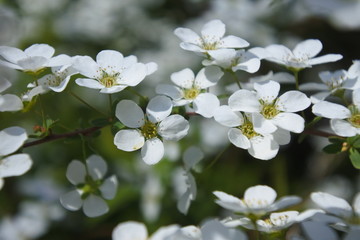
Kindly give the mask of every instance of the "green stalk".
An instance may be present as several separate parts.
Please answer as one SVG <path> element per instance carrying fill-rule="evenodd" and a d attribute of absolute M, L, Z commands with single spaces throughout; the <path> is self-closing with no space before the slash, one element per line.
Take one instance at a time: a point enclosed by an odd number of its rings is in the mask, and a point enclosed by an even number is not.
<path fill-rule="evenodd" d="M 68 91 L 68 93 L 84 104 L 91 109 L 105 116 L 106 116 L 108 115 L 104 113 L 92 106 L 80 97 L 71 91 Z"/>

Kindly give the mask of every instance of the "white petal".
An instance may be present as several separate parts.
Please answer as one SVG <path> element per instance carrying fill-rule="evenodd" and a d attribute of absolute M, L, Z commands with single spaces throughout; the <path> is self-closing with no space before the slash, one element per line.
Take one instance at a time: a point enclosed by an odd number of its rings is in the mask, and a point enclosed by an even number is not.
<path fill-rule="evenodd" d="M 236 50 L 234 49 L 216 49 L 218 50 L 208 51 L 208 53 L 214 61 L 210 61 L 210 64 L 215 64 L 221 67 L 226 69 L 231 67 L 232 63 L 232 61 L 236 56 Z"/>
<path fill-rule="evenodd" d="M 264 137 L 256 136 L 258 137 L 254 137 L 249 141 L 251 142 L 251 146 L 248 150 L 249 154 L 258 159 L 263 160 L 269 160 L 275 157 L 278 152 L 279 148 L 279 147 L 278 143 L 274 141 L 271 137 Z"/>
<path fill-rule="evenodd" d="M 158 66 L 155 62 L 149 62 L 151 63 L 146 63 L 145 66 L 146 66 L 146 70 L 147 74 L 145 75 L 149 75 L 155 72 L 156 70 L 157 72 Z"/>
<path fill-rule="evenodd" d="M 0 95 L 0 112 L 15 111 L 21 110 L 23 108 L 23 104 L 21 100 L 18 96 L 11 94 L 7 94 L 3 95 Z"/>
<path fill-rule="evenodd" d="M 321 101 L 313 105 L 312 110 L 312 111 L 315 115 L 323 117 L 332 119 L 336 118 L 341 119 L 349 118 L 351 115 L 350 110 L 343 106 L 338 104 L 325 101 Z"/>
<path fill-rule="evenodd" d="M 160 122 L 168 116 L 169 116 L 172 110 L 172 105 L 171 99 L 165 96 L 156 96 L 150 100 L 147 106 L 146 111 L 147 116 L 150 121 L 154 123 Z"/>
<path fill-rule="evenodd" d="M 50 58 L 52 57 L 55 51 L 53 47 L 52 47 L 47 44 L 34 44 L 24 50 L 25 54 L 26 54 L 29 56 L 41 56 L 49 59 Z"/>
<path fill-rule="evenodd" d="M 84 201 L 83 206 L 83 210 L 86 216 L 91 217 L 97 217 L 102 215 L 108 212 L 109 209 L 106 203 L 102 198 L 92 194 L 90 194 Z"/>
<path fill-rule="evenodd" d="M 245 240 L 247 239 L 246 235 L 239 230 L 232 228 L 228 228 L 223 225 L 219 220 L 210 220 L 205 223 L 201 228 L 202 234 L 202 239 L 211 240 Z"/>
<path fill-rule="evenodd" d="M 209 67 L 202 68 L 198 73 L 195 79 L 195 86 L 196 86 L 201 89 L 204 89 L 215 85 L 223 75 L 224 74 L 219 67 L 215 66 L 207 66 Z"/>
<path fill-rule="evenodd" d="M 310 82 L 312 83 L 308 83 L 300 84 L 299 89 L 302 91 L 327 91 L 329 89 L 328 86 L 323 83 L 316 83 Z"/>
<path fill-rule="evenodd" d="M 246 211 L 246 207 L 247 208 L 242 201 L 238 198 L 226 193 L 219 191 L 214 191 L 213 194 L 218 198 L 215 202 L 224 208 L 228 209 L 235 212 L 241 212 Z"/>
<path fill-rule="evenodd" d="M 343 240 L 357 240 L 359 237 L 360 233 L 360 229 L 354 228 L 352 229 L 350 229 L 350 230 L 346 235 Z"/>
<path fill-rule="evenodd" d="M 158 94 L 162 94 L 168 96 L 173 99 L 176 100 L 178 100 L 182 98 L 182 92 L 177 86 L 168 84 L 160 84 L 156 86 L 156 93 Z"/>
<path fill-rule="evenodd" d="M 296 112 L 301 111 L 305 109 L 310 106 L 311 102 L 309 98 L 303 93 L 298 91 L 288 91 L 283 94 L 278 98 L 277 105 L 277 109 L 281 111 L 290 112 Z"/>
<path fill-rule="evenodd" d="M 60 196 L 60 203 L 67 209 L 71 211 L 75 211 L 80 209 L 82 205 L 83 202 L 81 198 L 80 192 L 78 190 L 74 190 Z"/>
<path fill-rule="evenodd" d="M 148 239 L 150 240 L 162 240 L 171 239 L 174 234 L 178 231 L 180 227 L 177 225 L 170 225 L 168 226 L 162 227 L 157 230 L 152 234 L 151 238 Z M 132 240 L 134 240 L 133 238 Z"/>
<path fill-rule="evenodd" d="M 0 150 L 0 156 L 4 156 L 12 153 L 19 149 L 27 139 L 27 135 L 26 130 L 20 127 L 10 127 L 0 131 L 0 143 L 1 141 Z"/>
<path fill-rule="evenodd" d="M 81 74 L 89 78 L 97 79 L 102 76 L 98 65 L 91 57 L 87 56 L 76 56 L 75 58 L 74 56 L 74 61 L 72 66 Z"/>
<path fill-rule="evenodd" d="M 268 186 L 264 185 L 255 185 L 257 186 L 250 187 L 245 191 L 244 196 L 244 200 L 246 203 L 250 203 L 252 208 L 256 208 L 265 207 L 271 205 L 275 200 L 277 195 L 275 190 Z"/>
<path fill-rule="evenodd" d="M 117 147 L 119 149 L 130 152 L 133 151 L 137 150 L 143 147 L 145 141 L 144 137 L 139 130 L 120 130 L 114 137 L 114 143 Z"/>
<path fill-rule="evenodd" d="M 290 225 L 295 222 L 296 219 L 299 214 L 299 212 L 297 211 L 284 211 L 286 212 L 272 213 L 270 215 L 270 219 L 272 223 L 273 224 L 277 227 L 284 228 Z"/>
<path fill-rule="evenodd" d="M 86 87 L 94 89 L 100 89 L 105 88 L 105 86 L 101 84 L 101 83 L 96 80 L 88 78 L 79 78 L 75 80 L 76 84 L 78 84 L 80 86 Z"/>
<path fill-rule="evenodd" d="M 344 218 L 350 217 L 352 213 L 352 209 L 350 205 L 347 201 L 343 199 L 324 192 L 313 192 L 311 195 L 311 199 L 319 206 L 327 212 L 335 215 L 341 217 L 346 217 Z"/>
<path fill-rule="evenodd" d="M 180 47 L 185 50 L 189 51 L 200 52 L 198 53 L 207 52 L 198 45 L 195 45 L 191 43 L 182 42 L 181 44 L 180 42 Z"/>
<path fill-rule="evenodd" d="M 18 176 L 23 174 L 26 172 L 30 169 L 32 165 L 32 161 L 29 155 L 27 154 L 16 154 L 0 160 L 0 178 L 8 177 L 13 176 Z"/>
<path fill-rule="evenodd" d="M 220 102 L 218 98 L 214 95 L 210 93 L 200 93 L 193 102 L 193 107 L 195 112 L 201 115 L 206 118 L 210 118 L 213 117 L 214 114 L 216 109 L 220 106 Z"/>
<path fill-rule="evenodd" d="M 305 121 L 300 115 L 293 113 L 287 113 L 283 112 L 285 113 L 280 113 L 275 116 L 272 120 L 273 123 L 277 126 L 286 130 L 297 133 L 301 133 L 304 129 L 305 125 Z"/>
<path fill-rule="evenodd" d="M 236 127 L 242 125 L 244 121 L 243 118 L 242 114 L 240 112 L 236 112 L 232 111 L 230 107 L 226 105 L 223 105 L 221 106 L 215 110 L 214 117 L 215 120 L 221 124 L 228 127 Z"/>
<path fill-rule="evenodd" d="M 5 46 L 0 46 L 0 54 L 3 58 L 12 63 L 16 63 L 20 60 L 26 58 L 27 56 L 23 51 L 17 48 Z"/>
<path fill-rule="evenodd" d="M 278 200 L 271 206 L 271 210 L 274 211 L 275 211 L 286 208 L 290 206 L 296 205 L 296 204 L 300 203 L 302 199 L 300 197 L 296 196 L 284 196 Z"/>
<path fill-rule="evenodd" d="M 254 73 L 259 70 L 260 66 L 261 63 L 259 58 L 252 58 L 245 61 L 246 62 L 241 62 L 232 68 L 233 71 L 242 70 L 250 73 Z"/>
<path fill-rule="evenodd" d="M 118 72 L 120 69 L 122 65 L 123 60 L 123 56 L 120 52 L 112 50 L 104 50 L 100 52 L 99 52 L 96 57 L 96 61 L 97 63 L 100 67 L 109 71 L 114 70 L 112 71 Z"/>
<path fill-rule="evenodd" d="M 249 46 L 249 43 L 245 40 L 241 38 L 234 36 L 230 35 L 221 39 L 221 42 L 219 46 L 221 48 L 244 48 Z"/>
<path fill-rule="evenodd" d="M 183 159 L 185 167 L 185 170 L 189 170 L 193 167 L 200 161 L 204 158 L 204 154 L 199 147 L 191 146 L 185 151 L 183 155 Z"/>
<path fill-rule="evenodd" d="M 115 114 L 118 119 L 126 126 L 132 128 L 139 128 L 145 124 L 144 113 L 142 109 L 134 102 L 130 100 L 122 100 L 117 104 Z"/>
<path fill-rule="evenodd" d="M 353 100 L 353 104 L 357 106 L 358 108 L 360 105 L 360 89 L 357 89 L 353 91 L 352 100 Z"/>
<path fill-rule="evenodd" d="M 332 240 L 337 240 L 339 239 L 335 231 L 324 223 L 315 221 L 306 221 L 301 223 L 302 230 L 309 240 L 317 240 L 321 239 Z"/>
<path fill-rule="evenodd" d="M 311 58 L 317 55 L 322 49 L 322 44 L 319 40 L 315 39 L 311 39 L 300 42 L 299 44 L 297 44 L 293 51 L 294 55 L 298 58 L 300 58 L 300 59 L 305 57 L 307 58 Z"/>
<path fill-rule="evenodd" d="M 144 224 L 142 223 L 132 221 L 128 221 L 128 222 L 121 223 L 117 225 L 114 229 L 112 233 L 112 240 L 146 240 L 148 236 L 147 237 L 148 233 L 147 230 Z"/>
<path fill-rule="evenodd" d="M 221 21 L 216 19 L 209 22 L 204 25 L 201 31 L 201 34 L 203 38 L 209 38 L 209 39 L 217 41 L 223 37 L 225 33 L 225 24 Z"/>
<path fill-rule="evenodd" d="M 45 68 L 45 64 L 47 63 L 48 59 L 45 58 L 40 56 L 33 56 L 18 61 L 18 65 L 21 67 L 23 71 L 30 71 L 35 72 L 43 68 Z"/>
<path fill-rule="evenodd" d="M 235 146 L 243 149 L 247 149 L 251 147 L 251 146 L 250 142 L 248 138 L 242 134 L 241 130 L 236 128 L 231 128 L 228 133 L 228 137 L 231 143 L 235 145 Z"/>
<path fill-rule="evenodd" d="M 279 128 L 276 131 L 271 134 L 272 135 L 274 140 L 280 145 L 285 145 L 289 143 L 291 139 L 291 135 L 289 131 Z"/>
<path fill-rule="evenodd" d="M 109 200 L 114 198 L 116 194 L 117 190 L 118 183 L 117 178 L 115 175 L 112 176 L 106 179 L 103 183 L 99 188 L 101 192 L 101 193 L 104 198 Z"/>
<path fill-rule="evenodd" d="M 187 68 L 177 72 L 171 74 L 171 79 L 174 84 L 183 88 L 187 88 L 188 89 L 192 87 L 194 82 L 195 76 L 192 70 L 188 68 Z"/>
<path fill-rule="evenodd" d="M 175 28 L 174 34 L 178 37 L 184 42 L 188 42 L 194 44 L 198 44 L 200 39 L 200 36 L 192 30 L 187 28 L 177 28 L 176 30 Z"/>
<path fill-rule="evenodd" d="M 183 117 L 180 115 L 175 114 L 170 116 L 166 118 L 159 124 L 158 131 L 159 135 L 163 137 L 163 139 L 168 140 L 175 140 L 175 141 L 179 140 L 185 136 L 187 135 L 189 128 L 189 124 L 187 120 Z"/>
<path fill-rule="evenodd" d="M 146 77 L 147 73 L 147 69 L 144 63 L 136 63 L 129 68 L 124 71 L 120 76 L 121 79 L 119 83 L 120 84 L 131 86 L 135 86 L 137 85 Z"/>
<path fill-rule="evenodd" d="M 360 192 L 358 192 L 355 196 L 353 202 L 353 207 L 354 211 L 357 216 L 360 216 Z"/>
<path fill-rule="evenodd" d="M 84 164 L 78 160 L 74 160 L 67 166 L 66 176 L 71 183 L 75 185 L 79 184 L 80 183 L 84 183 L 86 174 L 87 174 L 86 169 Z"/>
<path fill-rule="evenodd" d="M 286 47 L 282 45 L 277 44 L 273 44 L 265 48 L 265 49 L 268 53 L 269 54 L 267 58 L 265 54 L 264 54 L 267 60 L 268 59 L 270 61 L 274 61 L 280 63 L 284 63 L 284 60 L 288 59 L 289 57 L 293 56 L 293 54 L 291 50 Z"/>
<path fill-rule="evenodd" d="M 258 98 L 263 100 L 268 103 L 270 103 L 276 98 L 277 98 L 280 88 L 280 84 L 277 82 L 273 81 L 270 81 L 266 82 L 262 82 L 254 83 L 254 88 L 257 92 L 257 94 Z"/>
<path fill-rule="evenodd" d="M 230 96 L 228 101 L 229 103 L 229 107 L 233 110 L 237 111 L 252 112 L 260 112 L 260 108 L 261 106 L 258 100 L 256 93 L 246 90 L 241 89 L 237 91 Z"/>
<path fill-rule="evenodd" d="M 0 93 L 4 91 L 10 87 L 12 86 L 11 82 L 9 81 L 5 78 L 1 76 L 0 77 Z"/>
<path fill-rule="evenodd" d="M 188 188 L 185 193 L 178 199 L 177 205 L 177 209 L 182 213 L 186 215 L 190 206 L 191 201 L 193 198 L 190 190 Z"/>
<path fill-rule="evenodd" d="M 107 165 L 106 163 L 100 156 L 96 155 L 91 155 L 86 159 L 86 163 L 89 175 L 95 180 L 102 179 L 106 173 L 107 171 Z"/>
<path fill-rule="evenodd" d="M 158 163 L 162 158 L 164 154 L 164 146 L 161 140 L 157 138 L 153 138 L 146 141 L 141 151 L 141 155 L 143 160 L 146 164 L 151 165 Z"/>
<path fill-rule="evenodd" d="M 342 55 L 338 54 L 328 54 L 315 58 L 311 58 L 313 59 L 308 60 L 308 64 L 312 65 L 323 64 L 321 63 L 335 62 L 343 58 Z"/>
<path fill-rule="evenodd" d="M 258 133 L 265 134 L 272 133 L 276 131 L 277 130 L 277 126 L 272 122 L 274 121 L 265 118 L 259 113 L 252 113 L 252 121 L 254 130 Z"/>
<path fill-rule="evenodd" d="M 332 129 L 337 135 L 345 137 L 349 137 L 354 136 L 359 133 L 360 130 L 351 125 L 351 123 L 345 120 L 337 119 L 331 119 L 330 124 L 330 125 Z"/>

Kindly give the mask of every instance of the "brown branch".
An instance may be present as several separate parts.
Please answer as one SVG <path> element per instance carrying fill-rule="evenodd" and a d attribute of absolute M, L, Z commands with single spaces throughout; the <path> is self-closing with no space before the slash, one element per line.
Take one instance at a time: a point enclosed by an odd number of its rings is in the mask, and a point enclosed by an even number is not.
<path fill-rule="evenodd" d="M 41 139 L 26 143 L 23 146 L 23 148 L 29 147 L 37 145 L 48 142 L 59 139 L 71 137 L 79 135 L 83 135 L 85 136 L 90 134 L 102 128 L 102 127 L 95 126 L 89 128 L 78 130 L 75 131 L 62 134 L 52 134 L 45 137 Z"/>
<path fill-rule="evenodd" d="M 339 136 L 338 135 L 325 132 L 319 130 L 309 129 L 305 129 L 303 132 L 303 134 L 318 136 L 327 138 L 330 137 L 341 137 Z"/>

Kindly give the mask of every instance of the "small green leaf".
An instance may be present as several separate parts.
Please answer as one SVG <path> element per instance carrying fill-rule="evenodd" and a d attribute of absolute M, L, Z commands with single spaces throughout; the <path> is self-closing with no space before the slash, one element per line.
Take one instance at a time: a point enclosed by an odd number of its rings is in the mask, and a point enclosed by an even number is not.
<path fill-rule="evenodd" d="M 360 169 L 360 153 L 354 148 L 350 148 L 349 153 L 349 157 L 352 163 L 355 168 Z"/>
<path fill-rule="evenodd" d="M 349 145 L 355 148 L 360 148 L 360 135 L 358 135 L 351 137 L 347 138 L 347 143 L 348 141 Z"/>
<path fill-rule="evenodd" d="M 346 141 L 344 138 L 337 137 L 333 136 L 334 137 L 329 137 L 328 140 L 332 143 L 341 143 L 341 144 Z"/>
<path fill-rule="evenodd" d="M 116 122 L 112 125 L 111 130 L 112 134 L 114 135 L 119 131 L 125 127 L 125 125 L 124 125 L 120 122 Z"/>
<path fill-rule="evenodd" d="M 342 143 L 334 143 L 330 144 L 324 147 L 323 150 L 325 152 L 329 154 L 335 154 L 341 152 L 342 148 Z"/>

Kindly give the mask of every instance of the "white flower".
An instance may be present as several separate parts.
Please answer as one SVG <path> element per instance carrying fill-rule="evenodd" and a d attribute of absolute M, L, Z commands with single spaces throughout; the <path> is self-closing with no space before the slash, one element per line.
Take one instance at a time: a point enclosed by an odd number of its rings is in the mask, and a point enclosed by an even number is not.
<path fill-rule="evenodd" d="M 280 128 L 297 133 L 301 133 L 304 129 L 304 120 L 300 115 L 293 113 L 306 109 L 311 103 L 310 99 L 305 94 L 295 90 L 286 92 L 278 97 L 280 86 L 279 82 L 272 81 L 266 82 L 254 83 L 255 92 L 243 89 L 239 90 L 230 96 L 229 101 L 229 106 L 234 110 L 254 113 L 253 118 L 254 127 L 255 131 L 265 133 L 271 133 Z"/>
<path fill-rule="evenodd" d="M 196 33 L 190 29 L 186 28 L 178 28 L 174 30 L 175 35 L 179 37 L 183 42 L 179 44 L 182 49 L 202 54 L 215 50 L 219 49 L 228 48 L 243 48 L 249 46 L 248 42 L 238 37 L 231 35 L 224 37 L 225 31 L 225 24 L 219 20 L 212 20 L 204 25 L 201 31 L 201 37 Z"/>
<path fill-rule="evenodd" d="M 315 39 L 308 39 L 297 44 L 292 51 L 288 48 L 282 45 L 276 44 L 271 45 L 264 48 L 254 48 L 252 52 L 258 56 L 258 57 L 263 58 L 269 61 L 277 63 L 291 69 L 299 70 L 312 67 L 314 65 L 330 62 L 334 62 L 342 59 L 342 55 L 338 54 L 329 54 L 318 57 L 314 57 L 319 54 L 322 49 L 322 44 L 319 40 Z"/>
<path fill-rule="evenodd" d="M 87 78 L 79 78 L 75 80 L 78 85 L 94 89 L 100 89 L 100 93 L 115 93 L 121 91 L 129 86 L 136 86 L 148 75 L 152 73 L 156 70 L 157 66 L 155 63 L 151 63 L 145 64 L 137 62 L 137 58 L 133 55 L 125 57 L 118 51 L 110 50 L 103 50 L 96 55 L 96 63 L 90 56 L 79 56 L 75 57 L 73 67 Z"/>
<path fill-rule="evenodd" d="M 0 46 L 0 56 L 2 56 L 4 60 L 0 60 L 0 64 L 7 67 L 19 70 L 37 75 L 47 67 L 59 66 L 63 64 L 63 59 L 61 55 L 53 57 L 54 52 L 55 52 L 54 48 L 46 44 L 34 44 L 27 48 L 23 51 L 19 49 L 12 47 L 4 46 Z"/>
<path fill-rule="evenodd" d="M 195 112 L 207 118 L 212 117 L 215 109 L 220 105 L 218 98 L 214 95 L 205 91 L 205 89 L 215 85 L 219 80 L 223 74 L 219 67 L 214 66 L 210 66 L 201 69 L 196 76 L 196 77 L 191 69 L 187 68 L 180 71 L 176 72 L 171 75 L 171 80 L 177 86 L 165 84 L 158 85 L 155 91 L 159 94 L 163 94 L 168 96 L 172 98 L 175 106 L 180 106 L 187 105 L 192 103 Z"/>
<path fill-rule="evenodd" d="M 146 164 L 155 164 L 160 161 L 164 154 L 164 146 L 162 140 L 179 140 L 185 136 L 189 129 L 188 121 L 178 114 L 170 115 L 172 108 L 171 100 L 167 97 L 163 96 L 157 96 L 150 100 L 146 109 L 146 115 L 136 103 L 130 100 L 123 100 L 118 103 L 116 109 L 116 117 L 127 127 L 132 129 L 121 130 L 114 136 L 114 143 L 117 147 L 119 149 L 126 151 L 134 151 L 141 148 L 141 155 Z"/>
<path fill-rule="evenodd" d="M 311 102 L 316 103 L 323 100 L 330 95 L 335 95 L 340 92 L 342 95 L 341 90 L 354 90 L 360 87 L 360 76 L 357 72 L 359 67 L 359 61 L 354 61 L 353 65 L 349 69 L 348 71 L 342 70 L 338 70 L 333 72 L 327 71 L 319 72 L 319 76 L 323 83 L 306 83 L 300 85 L 300 90 L 318 90 L 321 91 L 311 96 Z"/>
<path fill-rule="evenodd" d="M 216 65 L 221 67 L 221 68 L 230 70 L 234 72 L 240 70 L 245 71 L 250 73 L 254 73 L 259 70 L 260 66 L 260 59 L 249 51 L 242 50 L 228 49 L 220 49 L 216 51 L 210 51 L 208 54 L 210 55 L 211 59 L 202 60 L 204 65 Z"/>
<path fill-rule="evenodd" d="M 259 216 L 265 215 L 270 212 L 276 211 L 298 203 L 301 201 L 301 198 L 294 196 L 286 196 L 281 198 L 277 201 L 275 201 L 277 195 L 274 189 L 270 187 L 263 185 L 259 185 L 248 188 L 245 192 L 243 200 L 220 191 L 213 192 L 216 196 L 218 198 L 215 202 L 221 206 L 237 213 L 242 213 L 246 215 L 253 214 Z"/>
<path fill-rule="evenodd" d="M 184 214 L 187 214 L 191 201 L 196 199 L 197 192 L 197 188 L 195 179 L 191 172 L 191 169 L 193 169 L 197 163 L 203 159 L 204 158 L 204 154 L 203 153 L 199 148 L 195 147 L 191 147 L 185 150 L 183 157 L 184 167 L 184 171 L 183 173 L 185 177 L 184 180 L 185 180 L 186 188 L 185 193 L 184 191 L 178 200 L 177 207 L 180 212 Z"/>
<path fill-rule="evenodd" d="M 257 132 L 254 128 L 254 124 L 253 119 L 254 114 L 242 114 L 241 112 L 233 110 L 230 106 L 224 105 L 215 110 L 214 119 L 219 123 L 230 128 L 228 132 L 228 137 L 231 143 L 240 148 L 248 150 L 249 154 L 254 157 L 258 159 L 264 160 L 268 160 L 274 158 L 277 154 L 279 149 L 279 145 L 289 144 L 290 138 L 290 133 L 287 131 L 279 128 L 274 132 L 270 134 L 268 133 Z"/>
<path fill-rule="evenodd" d="M 0 112 L 15 111 L 21 110 L 23 108 L 23 104 L 21 100 L 18 96 L 11 94 L 3 94 L 5 95 L 0 95 Z M 0 77 L 0 94 L 11 86 L 11 83 L 7 80 L 1 76 Z"/>
<path fill-rule="evenodd" d="M 30 169 L 32 165 L 32 161 L 29 155 L 24 153 L 10 155 L 15 152 L 23 145 L 27 138 L 27 134 L 24 128 L 18 127 L 10 127 L 0 131 L 0 143 L 1 141 L 0 150 L 0 179 L 7 177 L 23 175 L 22 174 L 26 173 Z"/>
<path fill-rule="evenodd" d="M 175 225 L 170 225 L 159 229 L 150 237 L 148 237 L 148 232 L 146 227 L 143 223 L 132 221 L 128 221 L 119 224 L 115 227 L 112 233 L 112 240 L 170 240 L 173 238 L 169 238 L 179 229 L 179 226 Z"/>
<path fill-rule="evenodd" d="M 76 189 L 64 194 L 60 197 L 60 201 L 63 206 L 70 211 L 74 211 L 78 210 L 82 207 L 86 216 L 91 217 L 95 217 L 103 215 L 109 210 L 107 205 L 103 198 L 110 200 L 114 198 L 117 190 L 117 177 L 114 175 L 103 180 L 104 176 L 107 171 L 107 164 L 100 156 L 92 155 L 86 159 L 86 167 L 80 160 L 73 160 L 68 166 L 66 174 L 69 181 L 76 186 Z"/>
<path fill-rule="evenodd" d="M 280 231 L 287 228 L 293 224 L 297 222 L 297 217 L 300 213 L 296 211 L 286 211 L 284 212 L 271 213 L 269 218 L 264 220 L 260 220 L 262 219 L 256 221 L 257 226 L 257 230 L 264 232 L 268 232 L 268 233 Z"/>
<path fill-rule="evenodd" d="M 321 101 L 313 105 L 312 111 L 315 115 L 331 119 L 330 124 L 332 129 L 337 135 L 345 137 L 349 137 L 354 136 L 360 133 L 360 88 L 353 91 L 352 99 L 354 103 L 348 107 L 348 108 L 339 104 L 329 102 L 325 101 Z"/>

